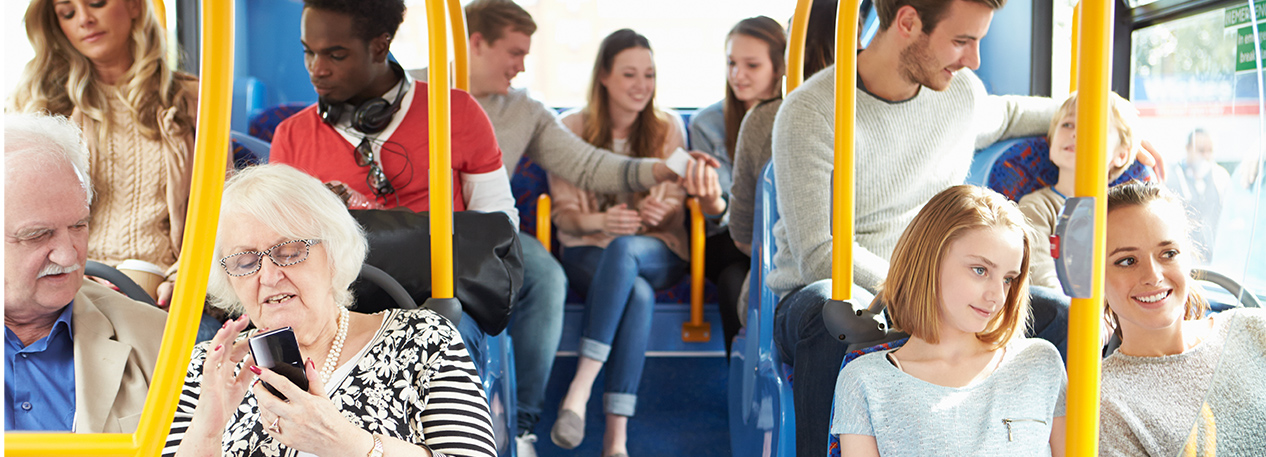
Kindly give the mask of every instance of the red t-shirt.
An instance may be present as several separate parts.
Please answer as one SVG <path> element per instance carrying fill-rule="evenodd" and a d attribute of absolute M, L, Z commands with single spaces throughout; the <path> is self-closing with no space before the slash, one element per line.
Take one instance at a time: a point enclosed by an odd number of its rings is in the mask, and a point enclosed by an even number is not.
<path fill-rule="evenodd" d="M 315 103 L 285 120 L 277 128 L 271 147 L 269 162 L 290 165 L 325 182 L 337 180 L 370 198 L 376 196 L 367 183 L 370 167 L 357 165 L 355 147 L 334 128 L 321 120 Z M 417 81 L 407 96 L 413 98 L 408 110 L 395 115 L 405 117 L 387 139 L 379 136 L 377 141 L 382 147 L 379 157 L 384 171 L 397 193 L 377 200 L 389 207 L 404 206 L 414 211 L 427 211 L 429 207 L 429 152 L 427 95 L 427 83 Z M 459 173 L 479 174 L 497 171 L 502 167 L 502 156 L 491 124 L 485 112 L 467 92 L 455 89 L 450 91 L 451 105 L 451 161 L 453 172 L 453 211 L 465 210 Z"/>

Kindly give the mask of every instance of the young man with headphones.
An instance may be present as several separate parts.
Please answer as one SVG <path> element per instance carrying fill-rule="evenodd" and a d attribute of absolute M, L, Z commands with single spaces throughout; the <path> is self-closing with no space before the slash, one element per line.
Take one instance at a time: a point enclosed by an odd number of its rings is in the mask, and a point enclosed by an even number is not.
<path fill-rule="evenodd" d="M 426 83 L 411 80 L 398 64 L 388 60 L 389 47 L 406 10 L 402 0 L 305 0 L 301 25 L 301 41 L 310 78 L 320 101 L 279 124 L 271 147 L 270 162 L 289 164 L 328 183 L 337 181 L 389 208 L 403 206 L 415 211 L 429 210 L 429 145 Z M 506 213 L 517 226 L 518 216 L 498 145 L 487 116 L 471 96 L 462 90 L 451 90 L 452 165 L 454 176 L 453 209 Z"/>

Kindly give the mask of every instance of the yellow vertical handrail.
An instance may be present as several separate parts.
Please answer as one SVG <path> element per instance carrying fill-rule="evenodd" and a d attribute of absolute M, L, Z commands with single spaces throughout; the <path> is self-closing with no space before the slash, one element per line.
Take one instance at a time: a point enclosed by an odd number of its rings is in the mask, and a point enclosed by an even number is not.
<path fill-rule="evenodd" d="M 151 4 L 156 15 L 160 25 L 164 30 L 165 33 L 167 31 L 166 14 L 166 9 L 165 5 L 164 0 L 152 0 Z"/>
<path fill-rule="evenodd" d="M 1072 34 L 1071 32 L 1070 66 L 1069 93 L 1076 92 L 1078 85 L 1077 79 L 1079 74 L 1079 38 L 1081 21 L 1080 12 L 1080 2 L 1073 7 L 1073 12 L 1071 24 Z"/>
<path fill-rule="evenodd" d="M 802 84 L 804 79 L 804 50 L 807 34 L 807 25 L 813 0 L 798 0 L 794 12 L 790 26 L 790 41 L 788 49 L 786 80 L 786 90 L 788 94 Z"/>
<path fill-rule="evenodd" d="M 857 69 L 857 52 L 837 52 L 835 75 L 835 130 L 833 183 L 832 196 L 832 299 L 842 301 L 850 299 L 853 279 L 852 263 L 853 259 L 852 242 L 854 231 L 854 152 L 855 100 Z M 859 4 L 857 0 L 841 0 L 838 5 L 835 46 L 837 50 L 851 50 L 857 48 L 857 17 L 859 13 Z"/>
<path fill-rule="evenodd" d="M 1068 366 L 1069 383 L 1067 399 L 1066 440 L 1068 456 L 1098 456 L 1099 385 L 1100 379 L 1100 324 L 1102 319 L 1107 177 L 1107 167 L 1104 158 L 1108 132 L 1107 123 L 1113 4 L 1107 0 L 1084 0 L 1080 3 L 1082 24 L 1079 31 L 1081 47 L 1079 54 L 1077 129 L 1076 147 L 1077 151 L 1075 193 L 1079 197 L 1094 197 L 1094 234 L 1090 264 L 1092 281 L 1090 298 L 1072 298 L 1069 321 Z"/>
<path fill-rule="evenodd" d="M 447 0 L 448 13 L 451 21 L 454 50 L 454 88 L 469 92 L 469 76 L 467 26 L 464 11 L 459 0 Z"/>
<path fill-rule="evenodd" d="M 428 130 L 430 150 L 429 167 L 429 216 L 431 247 L 432 298 L 445 299 L 454 297 L 453 279 L 453 218 L 452 211 L 453 193 L 451 159 L 450 110 L 450 87 L 447 60 L 446 0 L 427 0 L 426 5 L 429 41 L 428 88 Z"/>
<path fill-rule="evenodd" d="M 205 295 L 218 219 L 227 156 L 233 67 L 233 1 L 203 1 L 202 6 L 202 57 L 194 167 L 187 221 L 183 239 L 182 260 L 155 370 L 137 432 L 133 434 L 83 434 L 5 433 L 5 456 L 158 456 L 165 442 L 177 405 L 188 366 Z"/>

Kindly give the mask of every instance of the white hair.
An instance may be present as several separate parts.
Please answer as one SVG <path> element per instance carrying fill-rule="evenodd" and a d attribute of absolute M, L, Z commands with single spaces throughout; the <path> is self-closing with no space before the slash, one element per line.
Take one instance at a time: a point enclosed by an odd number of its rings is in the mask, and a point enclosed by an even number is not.
<path fill-rule="evenodd" d="M 93 195 L 91 180 L 87 172 L 88 162 L 86 148 L 82 140 L 80 128 L 63 116 L 40 113 L 6 113 L 4 123 L 4 148 L 6 161 L 22 156 L 31 156 L 51 160 L 55 163 L 64 163 L 70 166 L 83 187 L 87 198 L 86 203 L 91 202 Z"/>
<path fill-rule="evenodd" d="M 231 227 L 224 223 L 228 215 L 247 215 L 286 239 L 319 239 L 327 254 L 332 277 L 331 291 L 337 304 L 349 308 L 352 303 L 351 284 L 357 278 L 368 251 L 368 242 L 362 229 L 338 197 L 315 178 L 287 165 L 274 164 L 253 166 L 239 172 L 226 183 L 221 204 L 220 223 L 217 232 L 208 291 L 215 306 L 238 312 L 242 311 L 241 302 L 229 282 L 229 277 L 218 261 L 224 256 L 224 241 L 230 231 L 254 230 L 259 227 Z"/>

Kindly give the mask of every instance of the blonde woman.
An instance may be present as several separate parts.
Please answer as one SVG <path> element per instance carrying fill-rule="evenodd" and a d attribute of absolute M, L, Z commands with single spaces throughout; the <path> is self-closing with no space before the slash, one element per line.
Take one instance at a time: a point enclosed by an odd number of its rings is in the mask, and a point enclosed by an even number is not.
<path fill-rule="evenodd" d="M 89 172 L 96 187 L 91 209 L 92 227 L 89 239 L 89 258 L 114 266 L 127 259 L 138 259 L 155 265 L 172 279 L 180 254 L 189 191 L 197 99 L 197 78 L 168 68 L 163 30 L 147 0 L 33 0 L 25 13 L 26 30 L 36 55 L 26 66 L 10 108 L 21 111 L 45 111 L 68 116 L 82 128 L 89 152 Z M 169 303 L 173 284 L 168 279 L 158 286 L 158 305 L 165 308 Z"/>

